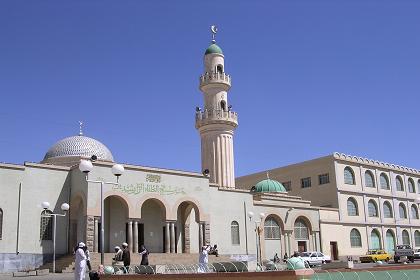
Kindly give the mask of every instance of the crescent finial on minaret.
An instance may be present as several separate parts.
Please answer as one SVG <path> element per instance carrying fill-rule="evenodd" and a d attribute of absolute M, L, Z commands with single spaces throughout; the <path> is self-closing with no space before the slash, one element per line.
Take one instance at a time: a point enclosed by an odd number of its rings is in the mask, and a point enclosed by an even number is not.
<path fill-rule="evenodd" d="M 83 121 L 79 121 L 79 136 L 82 136 L 83 134 L 82 125 L 83 127 Z"/>
<path fill-rule="evenodd" d="M 210 29 L 211 29 L 212 35 L 212 43 L 215 43 L 216 42 L 215 37 L 216 34 L 218 30 L 216 26 L 217 25 L 212 25 Z"/>

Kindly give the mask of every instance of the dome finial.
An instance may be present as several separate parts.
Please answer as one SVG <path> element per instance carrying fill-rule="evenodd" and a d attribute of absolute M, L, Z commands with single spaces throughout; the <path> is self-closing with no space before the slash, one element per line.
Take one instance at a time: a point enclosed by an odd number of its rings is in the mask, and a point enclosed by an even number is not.
<path fill-rule="evenodd" d="M 211 29 L 212 35 L 212 42 L 213 44 L 216 43 L 215 36 L 218 30 L 216 26 L 214 25 L 212 25 L 210 29 Z"/>
<path fill-rule="evenodd" d="M 79 121 L 79 136 L 82 136 L 83 134 L 83 128 L 82 130 L 83 126 L 82 128 L 83 124 L 83 121 Z"/>
<path fill-rule="evenodd" d="M 271 179 L 269 177 L 269 171 L 266 172 L 267 179 Z"/>

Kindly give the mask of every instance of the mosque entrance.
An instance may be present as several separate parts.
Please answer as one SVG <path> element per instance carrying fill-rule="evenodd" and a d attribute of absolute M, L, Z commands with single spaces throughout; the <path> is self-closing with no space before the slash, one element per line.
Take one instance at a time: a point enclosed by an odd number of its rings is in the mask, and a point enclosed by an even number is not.
<path fill-rule="evenodd" d="M 140 224 L 144 224 L 140 228 L 139 235 L 139 239 L 143 239 L 139 244 L 140 246 L 143 245 L 152 253 L 160 253 L 165 251 L 164 242 L 163 243 L 164 234 L 161 228 L 165 226 L 165 208 L 163 204 L 158 200 L 154 199 L 148 199 L 142 204 L 141 211 L 141 217 Z"/>
<path fill-rule="evenodd" d="M 85 229 L 86 225 L 85 214 L 85 207 L 82 199 L 79 195 L 71 201 L 70 206 L 70 213 L 69 234 L 70 232 L 69 241 L 69 248 L 71 252 L 78 243 L 78 242 L 85 241 Z"/>
<path fill-rule="evenodd" d="M 200 222 L 199 216 L 200 217 L 198 208 L 193 202 L 187 201 L 183 201 L 179 206 L 177 212 L 177 226 L 179 230 L 176 234 L 176 240 L 178 241 L 176 246 L 178 252 L 187 253 L 198 253 L 200 248 L 205 242 L 204 224 Z"/>
<path fill-rule="evenodd" d="M 104 201 L 104 228 L 105 232 L 104 241 L 104 246 L 105 252 L 114 252 L 114 246 L 121 246 L 122 243 L 126 242 L 126 223 L 128 219 L 128 206 L 124 199 L 118 196 L 108 196 Z"/>

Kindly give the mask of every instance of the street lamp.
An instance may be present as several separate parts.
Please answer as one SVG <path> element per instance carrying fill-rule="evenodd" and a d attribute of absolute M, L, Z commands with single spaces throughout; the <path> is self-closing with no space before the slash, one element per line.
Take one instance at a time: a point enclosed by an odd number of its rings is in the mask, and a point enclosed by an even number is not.
<path fill-rule="evenodd" d="M 61 206 L 61 209 L 64 213 L 65 214 L 51 213 L 44 212 L 46 213 L 41 216 L 48 217 L 53 217 L 53 271 L 55 274 L 56 270 L 56 217 L 58 216 L 62 217 L 66 216 L 66 214 L 70 207 L 68 203 L 63 203 Z M 50 206 L 50 203 L 45 201 L 46 202 L 42 202 L 41 205 L 44 209 L 44 210 L 48 210 Z"/>
<path fill-rule="evenodd" d="M 119 164 L 117 164 L 113 165 L 111 170 L 114 175 L 116 176 L 117 180 L 117 182 L 106 182 L 102 180 L 89 180 L 88 177 L 89 172 L 93 169 L 93 165 L 91 161 L 89 160 L 81 160 L 79 166 L 80 171 L 82 171 L 86 175 L 85 179 L 87 182 L 100 184 L 101 188 L 101 193 L 100 197 L 101 205 L 101 230 L 100 228 L 101 234 L 100 232 L 101 240 L 101 264 L 104 265 L 104 205 L 103 192 L 103 188 L 105 184 L 114 185 L 119 185 L 118 181 L 119 177 L 120 176 L 124 173 L 124 169 L 123 165 Z M 92 158 L 94 157 L 93 155 Z"/>
<path fill-rule="evenodd" d="M 259 214 L 260 218 L 260 221 L 254 221 L 255 223 L 256 241 L 257 259 L 257 264 L 259 261 L 260 265 L 262 263 L 261 248 L 261 244 L 260 235 L 263 230 L 261 226 L 261 224 L 265 216 L 264 212 Z M 254 215 L 255 214 L 251 211 L 249 211 L 248 214 L 249 219 L 251 222 Z"/>

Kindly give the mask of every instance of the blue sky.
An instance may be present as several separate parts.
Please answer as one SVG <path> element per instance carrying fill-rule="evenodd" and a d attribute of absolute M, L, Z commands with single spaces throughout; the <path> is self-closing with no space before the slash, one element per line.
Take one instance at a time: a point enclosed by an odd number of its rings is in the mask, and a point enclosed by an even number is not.
<path fill-rule="evenodd" d="M 118 162 L 195 171 L 200 171 L 200 138 L 194 127 L 195 106 L 202 106 L 203 98 L 198 89 L 198 78 L 203 70 L 203 54 L 210 42 L 209 25 L 218 24 L 217 41 L 225 53 L 225 71 L 232 76 L 232 88 L 227 98 L 239 115 L 239 125 L 235 137 L 235 152 L 236 174 L 240 175 L 327 155 L 338 151 L 420 169 L 419 155 L 420 31 L 420 1 L 215 1 L 56 1 L 37 1 L 1 0 L 0 5 L 0 136 L 0 162 L 40 161 L 49 147 L 61 138 L 77 134 L 79 119 L 85 122 L 85 135 L 98 139 L 109 147 Z"/>

